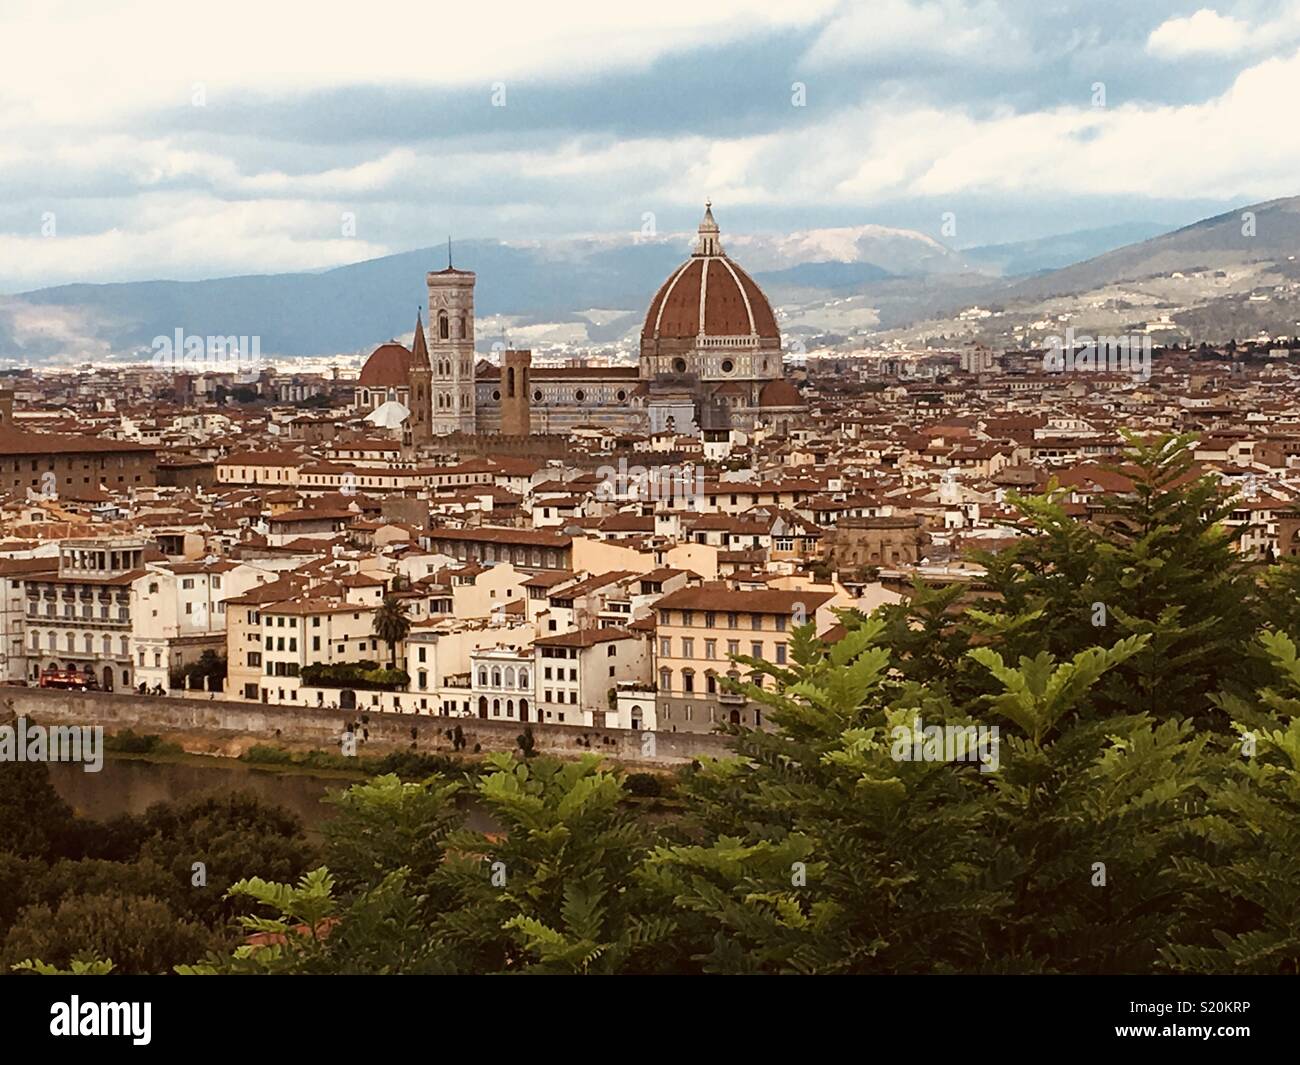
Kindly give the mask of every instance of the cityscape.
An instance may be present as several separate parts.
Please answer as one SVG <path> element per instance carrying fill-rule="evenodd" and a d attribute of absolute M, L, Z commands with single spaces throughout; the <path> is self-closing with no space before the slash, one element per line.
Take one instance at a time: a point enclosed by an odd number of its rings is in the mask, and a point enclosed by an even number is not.
<path fill-rule="evenodd" d="M 1266 99 L 1278 131 L 1300 56 L 1300 9 L 1289 3 L 1043 13 L 1022 3 L 816 3 L 800 13 L 741 0 L 716 12 L 557 11 L 554 27 L 532 12 L 425 77 L 381 73 L 369 25 L 347 50 L 320 26 L 275 76 L 261 61 L 285 45 L 259 41 L 223 75 L 177 76 L 165 107 L 132 82 L 116 103 L 76 85 L 24 97 L 1 75 L 0 184 L 0 515 L 0 968 L 36 990 L 41 1033 L 146 1045 L 201 1007 L 169 990 L 190 975 L 1098 975 L 1142 981 L 1087 989 L 1086 1038 L 1253 1038 L 1286 1021 L 1269 985 L 1218 979 L 1300 974 L 1300 202 L 1292 140 L 1249 117 Z M 71 1001 L 35 974 L 166 978 L 111 996 L 151 1000 L 117 1015 L 92 980 Z M 436 32 L 441 20 L 491 36 L 482 13 L 432 14 L 384 0 L 375 17 Z M 44 144 L 103 123 L 82 155 L 51 148 L 66 174 L 31 169 Z M 1131 46 L 1170 80 L 1160 89 L 1130 77 L 1115 57 Z M 252 11 L 239 4 L 213 27 L 215 47 Z M 870 71 L 882 95 L 858 101 L 852 79 Z M 671 84 L 694 96 L 694 115 L 667 106 Z M 39 37 L 55 25 L 33 7 L 23 28 Z M 986 53 L 1006 44 L 1010 71 L 990 71 Z M 72 33 L 73 67 L 99 21 Z"/>

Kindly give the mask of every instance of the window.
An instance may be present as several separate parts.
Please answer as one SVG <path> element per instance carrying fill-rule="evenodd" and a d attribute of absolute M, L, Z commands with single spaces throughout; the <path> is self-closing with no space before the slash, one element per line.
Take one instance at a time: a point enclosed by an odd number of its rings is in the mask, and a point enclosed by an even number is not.
<path fill-rule="evenodd" d="M 685 626 L 693 626 L 694 623 L 693 618 L 694 616 L 693 611 L 682 611 L 682 624 Z"/>
<path fill-rule="evenodd" d="M 738 615 L 733 612 L 728 614 L 727 621 L 727 628 L 734 629 L 738 627 Z"/>
<path fill-rule="evenodd" d="M 705 615 L 705 626 L 708 628 L 716 627 L 716 614 L 713 612 L 707 612 Z"/>
<path fill-rule="evenodd" d="M 671 690 L 671 670 L 665 668 L 660 670 L 660 690 L 665 692 Z"/>
<path fill-rule="evenodd" d="M 660 653 L 661 657 L 671 657 L 671 638 L 667 637 L 662 637 L 660 640 Z"/>
<path fill-rule="evenodd" d="M 691 670 L 684 670 L 682 674 L 682 683 L 684 692 L 694 693 L 694 679 L 695 673 Z"/>
<path fill-rule="evenodd" d="M 776 615 L 775 620 L 775 625 L 776 631 L 781 632 L 786 631 L 787 623 L 787 618 L 783 615 Z"/>
<path fill-rule="evenodd" d="M 751 616 L 751 628 L 754 630 L 761 630 L 763 626 L 762 623 L 762 615 L 756 613 Z"/>
<path fill-rule="evenodd" d="M 775 646 L 775 662 L 779 665 L 784 665 L 787 660 L 787 645 L 784 643 L 777 643 Z"/>
<path fill-rule="evenodd" d="M 714 639 L 706 639 L 704 642 L 704 653 L 706 659 L 716 659 L 717 655 L 717 641 Z"/>
<path fill-rule="evenodd" d="M 682 638 L 682 657 L 687 658 L 694 658 L 694 638 Z"/>
<path fill-rule="evenodd" d="M 727 640 L 727 654 L 730 656 L 738 655 L 740 652 L 739 640 Z"/>
<path fill-rule="evenodd" d="M 751 643 L 751 657 L 758 658 L 763 658 L 763 643 L 760 641 L 755 641 Z"/>

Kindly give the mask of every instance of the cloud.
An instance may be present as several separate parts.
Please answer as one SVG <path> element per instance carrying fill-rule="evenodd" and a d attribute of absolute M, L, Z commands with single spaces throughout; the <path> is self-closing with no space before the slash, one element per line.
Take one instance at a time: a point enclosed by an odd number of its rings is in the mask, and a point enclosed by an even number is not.
<path fill-rule="evenodd" d="M 1212 55 L 1231 56 L 1245 51 L 1252 46 L 1254 37 L 1250 25 L 1234 17 L 1222 15 L 1211 9 L 1200 9 L 1190 16 L 1169 19 L 1152 31 L 1147 41 L 1146 49 L 1152 55 L 1172 59 L 1198 55 Z"/>
<path fill-rule="evenodd" d="M 837 64 L 849 60 L 906 55 L 910 57 L 921 55 L 960 56 L 983 62 L 1004 64 L 1015 61 L 1014 41 L 1022 34 L 1006 20 L 999 6 L 986 0 L 923 0 L 917 3 L 906 0 L 878 0 L 870 4 L 848 4 L 828 22 L 804 57 L 808 65 Z"/>

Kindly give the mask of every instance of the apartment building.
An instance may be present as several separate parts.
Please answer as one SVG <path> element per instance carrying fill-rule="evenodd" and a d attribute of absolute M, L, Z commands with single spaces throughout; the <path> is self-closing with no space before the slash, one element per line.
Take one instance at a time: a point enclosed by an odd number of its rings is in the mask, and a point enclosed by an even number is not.
<path fill-rule="evenodd" d="M 59 541 L 59 553 L 48 570 L 24 574 L 25 638 L 20 675 L 12 663 L 10 671 L 36 682 L 42 670 L 62 669 L 92 674 L 104 690 L 129 690 L 134 686 L 131 650 L 132 620 L 131 586 L 143 573 L 147 554 L 157 555 L 149 540 L 141 537 L 108 537 L 90 539 L 72 538 Z"/>
<path fill-rule="evenodd" d="M 260 690 L 261 701 L 274 704 L 303 702 L 301 672 L 305 666 L 356 663 L 369 660 L 386 665 L 389 648 L 372 633 L 375 607 L 343 602 L 332 598 L 307 598 L 269 604 L 260 610 L 263 673 Z M 315 703 L 326 703 L 325 693 L 317 688 Z M 404 650 L 399 646 L 397 650 L 399 662 Z"/>
<path fill-rule="evenodd" d="M 132 624 L 131 649 L 135 664 L 135 683 L 151 690 L 156 686 L 171 689 L 171 677 L 182 668 L 197 661 L 206 650 L 228 658 L 226 601 L 241 596 L 256 586 L 273 581 L 275 574 L 252 565 L 223 559 L 200 562 L 167 564 L 149 562 L 144 573 L 131 584 Z"/>
<path fill-rule="evenodd" d="M 832 606 L 848 606 L 848 597 L 835 592 L 796 590 L 736 590 L 717 582 L 688 588 L 663 596 L 655 606 L 654 677 L 657 683 L 656 716 L 660 730 L 710 732 L 722 721 L 759 727 L 763 725 L 762 708 L 742 694 L 723 692 L 719 678 L 750 679 L 749 672 L 731 660 L 737 655 L 752 656 L 781 666 L 787 662 L 790 633 L 796 626 L 812 620 L 820 634 L 836 624 Z"/>
<path fill-rule="evenodd" d="M 604 727 L 615 706 L 615 694 L 620 684 L 645 683 L 650 680 L 652 656 L 649 647 L 649 632 L 610 628 L 589 628 L 581 630 L 539 637 L 534 643 L 534 683 L 537 694 L 538 720 L 551 723 Z"/>

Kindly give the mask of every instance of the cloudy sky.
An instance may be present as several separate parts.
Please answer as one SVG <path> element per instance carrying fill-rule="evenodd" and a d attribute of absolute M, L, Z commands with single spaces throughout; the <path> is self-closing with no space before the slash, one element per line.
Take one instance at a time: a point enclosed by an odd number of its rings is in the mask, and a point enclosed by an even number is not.
<path fill-rule="evenodd" d="M 65 282 L 179 278 L 316 269 L 442 242 L 447 234 L 524 241 L 561 235 L 637 232 L 649 214 L 660 233 L 693 228 L 708 195 L 726 231 L 772 231 L 870 223 L 911 227 L 940 237 L 945 211 L 956 217 L 955 247 L 1012 241 L 1128 221 L 1181 224 L 1243 204 L 1300 193 L 1300 145 L 1295 116 L 1300 84 L 1300 0 L 1198 6 L 1150 0 L 850 0 L 674 0 L 560 3 L 240 0 L 205 5 L 163 0 L 5 0 L 0 12 L 0 293 Z"/>

